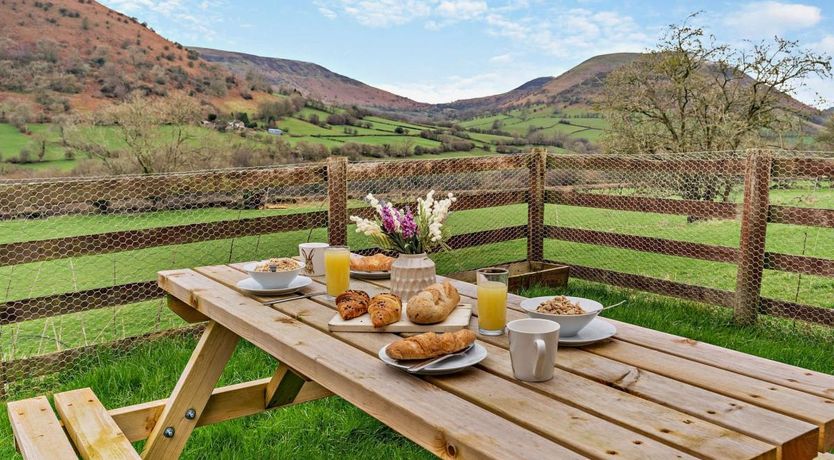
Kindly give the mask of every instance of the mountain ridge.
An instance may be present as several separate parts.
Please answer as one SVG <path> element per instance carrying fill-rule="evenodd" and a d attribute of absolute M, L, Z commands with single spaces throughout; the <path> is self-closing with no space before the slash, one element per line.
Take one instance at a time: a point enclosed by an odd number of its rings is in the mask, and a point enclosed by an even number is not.
<path fill-rule="evenodd" d="M 223 65 L 239 75 L 245 74 L 250 71 L 256 71 L 263 75 L 269 83 L 275 86 L 287 86 L 305 96 L 336 105 L 358 105 L 390 109 L 412 110 L 429 107 L 429 105 L 370 86 L 360 81 L 332 71 L 316 63 L 272 57 L 266 57 L 248 53 L 199 47 L 188 47 L 210 62 Z"/>

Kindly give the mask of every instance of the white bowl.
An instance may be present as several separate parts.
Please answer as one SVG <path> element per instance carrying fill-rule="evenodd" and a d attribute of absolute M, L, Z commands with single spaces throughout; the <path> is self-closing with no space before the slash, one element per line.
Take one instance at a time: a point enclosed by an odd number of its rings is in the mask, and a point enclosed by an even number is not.
<path fill-rule="evenodd" d="M 302 264 L 298 262 L 298 268 L 293 270 L 273 272 L 261 272 L 255 271 L 256 266 L 264 261 L 245 264 L 243 268 L 249 275 L 252 278 L 265 289 L 277 289 L 287 287 L 292 283 L 304 268 Z"/>
<path fill-rule="evenodd" d="M 557 296 L 543 296 L 528 299 L 522 302 L 521 306 L 531 318 L 539 318 L 554 321 L 560 324 L 561 332 L 561 337 L 570 337 L 575 335 L 593 321 L 603 308 L 602 304 L 596 301 L 584 298 L 565 296 L 571 301 L 579 304 L 586 313 L 579 315 L 562 315 L 546 313 L 536 311 L 537 307 L 543 303 Z"/>

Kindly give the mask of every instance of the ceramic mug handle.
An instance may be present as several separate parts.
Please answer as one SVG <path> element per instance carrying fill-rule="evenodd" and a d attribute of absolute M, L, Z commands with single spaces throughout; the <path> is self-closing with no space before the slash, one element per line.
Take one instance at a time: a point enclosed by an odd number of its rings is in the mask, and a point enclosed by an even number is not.
<path fill-rule="evenodd" d="M 544 339 L 535 339 L 534 343 L 536 346 L 537 356 L 535 368 L 535 378 L 540 378 L 544 375 L 545 371 L 544 367 L 545 363 L 546 353 L 546 345 Z"/>

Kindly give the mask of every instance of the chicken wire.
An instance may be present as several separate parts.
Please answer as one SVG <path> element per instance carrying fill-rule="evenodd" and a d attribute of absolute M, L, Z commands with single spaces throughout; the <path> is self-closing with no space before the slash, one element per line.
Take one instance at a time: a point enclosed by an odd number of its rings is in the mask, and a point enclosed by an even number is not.
<path fill-rule="evenodd" d="M 0 333 L 5 389 L 11 398 L 19 388 L 25 392 L 53 389 L 56 370 L 84 370 L 84 360 L 100 352 L 96 345 L 108 344 L 108 353 L 120 353 L 174 330 L 188 333 L 194 331 L 168 309 L 155 280 L 159 270 L 244 261 L 297 253 L 297 243 L 307 240 L 326 240 L 327 188 L 322 165 L 285 168 L 214 171 L 183 174 L 30 181 L 5 181 L 0 184 L 0 277 L 2 289 Z"/>
<path fill-rule="evenodd" d="M 771 321 L 771 316 L 801 320 L 830 327 L 834 322 L 834 233 L 831 222 L 834 194 L 832 179 L 834 160 L 830 155 L 815 153 L 800 154 L 777 151 L 755 150 L 750 151 L 626 156 L 590 155 L 550 155 L 546 177 L 545 236 L 545 258 L 571 265 L 571 277 L 680 297 L 723 307 L 726 313 L 746 303 L 745 294 L 752 296 L 753 310 L 770 315 L 759 319 Z M 745 178 L 766 179 L 760 188 L 755 181 L 747 183 L 749 223 L 745 227 Z"/>
<path fill-rule="evenodd" d="M 541 241 L 544 259 L 570 264 L 572 277 L 698 300 L 731 312 L 737 301 L 737 273 L 746 176 L 751 152 L 696 153 L 670 156 L 548 155 L 537 153 L 474 159 L 448 159 L 350 163 L 345 177 L 334 177 L 323 164 L 273 168 L 194 172 L 185 174 L 0 182 L 0 278 L 3 298 L 0 302 L 0 342 L 3 388 L 11 398 L 21 389 L 28 394 L 54 389 L 63 369 L 84 371 L 85 359 L 99 357 L 103 346 L 116 356 L 173 331 L 195 332 L 168 310 L 154 278 L 159 270 L 236 262 L 296 254 L 298 242 L 328 240 L 328 232 L 346 232 L 348 245 L 355 251 L 374 251 L 372 242 L 349 225 L 328 229 L 328 207 L 347 206 L 347 215 L 367 213 L 366 194 L 407 207 L 433 189 L 439 198 L 451 192 L 458 198 L 447 223 L 453 250 L 431 254 L 441 274 L 527 259 Z M 767 189 L 770 208 L 766 239 L 747 241 L 765 246 L 758 259 L 762 269 L 760 312 L 775 316 L 831 326 L 834 305 L 833 157 L 824 155 L 757 151 L 772 163 Z M 328 200 L 328 187 L 336 181 L 345 181 L 346 196 Z"/>
<path fill-rule="evenodd" d="M 275 168 L 209 171 L 181 174 L 0 182 L 0 279 L 3 289 L 0 310 L 0 341 L 4 389 L 10 397 L 55 389 L 59 371 L 84 371 L 87 362 L 103 353 L 119 355 L 160 336 L 195 332 L 167 308 L 162 291 L 155 285 L 156 273 L 161 270 L 237 262 L 298 254 L 297 244 L 307 241 L 328 241 L 328 232 L 346 232 L 351 249 L 372 249 L 372 243 L 351 226 L 328 230 L 328 182 L 342 180 L 347 186 L 348 215 L 368 205 L 361 199 L 370 192 L 396 203 L 411 203 L 433 189 L 439 194 L 455 193 L 466 208 L 448 218 L 452 235 L 475 233 L 457 242 L 461 249 L 452 253 L 433 255 L 442 274 L 504 261 L 524 259 L 527 215 L 524 191 L 529 179 L 524 157 L 515 158 L 509 168 L 498 160 L 499 170 L 488 170 L 494 160 L 486 159 L 470 172 L 466 161 L 451 160 L 351 163 L 346 177 L 330 177 L 326 164 Z M 472 247 L 507 236 L 518 241 L 492 244 L 488 255 L 480 255 Z M 494 207 L 495 190 L 519 193 L 499 194 L 505 202 L 509 195 L 516 203 Z M 512 234 L 489 234 L 489 230 L 518 226 Z"/>
<path fill-rule="evenodd" d="M 464 271 L 500 263 L 526 259 L 526 238 L 527 212 L 526 193 L 529 187 L 528 155 L 517 155 L 511 165 L 496 165 L 496 169 L 473 170 L 461 159 L 428 160 L 432 168 L 424 168 L 426 160 L 391 162 L 362 162 L 350 165 L 347 187 L 349 214 L 355 214 L 355 208 L 367 205 L 365 198 L 370 193 L 378 199 L 415 210 L 416 199 L 434 191 L 437 199 L 445 198 L 451 192 L 456 198 L 446 224 L 452 251 L 439 251 L 431 255 L 440 274 Z M 374 247 L 371 239 L 355 232 L 355 227 L 351 225 L 348 232 L 348 241 L 351 248 L 360 250 Z M 384 172 L 378 171 L 374 166 L 387 164 Z M 490 167 L 489 159 L 483 159 L 484 167 Z M 430 170 L 440 173 L 424 173 Z"/>

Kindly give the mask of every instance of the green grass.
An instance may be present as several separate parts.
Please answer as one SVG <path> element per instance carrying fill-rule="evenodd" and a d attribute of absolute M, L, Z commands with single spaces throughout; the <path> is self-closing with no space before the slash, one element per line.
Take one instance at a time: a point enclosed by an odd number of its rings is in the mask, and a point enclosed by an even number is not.
<path fill-rule="evenodd" d="M 372 124 L 371 128 L 349 127 L 356 135 L 345 136 L 343 126 L 320 127 L 305 120 L 312 114 L 317 114 L 323 122 L 329 113 L 311 108 L 305 108 L 298 113 L 304 116 L 304 120 L 293 117 L 287 117 L 278 121 L 276 126 L 288 132 L 283 138 L 292 145 L 302 142 L 320 144 L 330 148 L 337 147 L 347 142 L 364 143 L 374 145 L 402 145 L 406 143 L 430 147 L 439 146 L 438 142 L 419 137 L 420 130 L 436 128 L 434 127 L 405 123 L 374 116 L 364 118 Z M 83 153 L 75 160 L 65 160 L 66 149 L 61 143 L 60 135 L 56 126 L 49 124 L 28 124 L 29 129 L 34 133 L 43 135 L 47 139 L 45 161 L 18 165 L 18 167 L 31 170 L 64 172 L 71 171 L 78 164 L 77 160 L 83 158 Z M 257 150 L 263 148 L 263 144 L 256 140 L 197 126 L 190 126 L 185 130 L 189 138 L 187 142 L 192 148 L 207 145 L 231 148 L 240 145 Z M 38 149 L 33 136 L 23 134 L 9 124 L 0 123 L 0 164 L 13 157 L 17 157 L 22 149 L 28 148 L 35 160 Z M 82 127 L 77 135 L 85 140 L 103 145 L 112 150 L 124 149 L 126 146 L 117 129 L 111 126 Z M 175 127 L 161 125 L 158 136 L 166 136 L 171 134 Z M 450 152 L 449 157 L 476 155 L 483 152 Z M 399 125 L 410 131 L 403 135 L 391 136 Z M 475 137 L 476 142 L 486 142 Z"/>
<path fill-rule="evenodd" d="M 500 130 L 524 137 L 532 128 L 546 134 L 554 134 L 559 133 L 568 135 L 573 138 L 579 138 L 597 142 L 608 127 L 608 123 L 604 118 L 582 117 L 589 111 L 564 110 L 555 113 L 553 108 L 544 106 L 534 106 L 523 115 L 521 109 L 510 110 L 502 114 L 486 117 L 479 117 L 457 123 L 464 128 L 491 129 L 495 121 L 501 121 Z M 503 139 L 507 137 L 482 137 L 487 135 L 472 133 L 472 137 L 478 136 L 482 140 L 492 142 Z M 566 123 L 560 123 L 563 119 Z"/>
<path fill-rule="evenodd" d="M 183 458 L 338 458 L 431 458 L 429 453 L 340 398 L 333 397 L 200 428 L 195 431 L 185 449 Z M 598 284 L 572 280 L 565 289 L 533 288 L 520 294 L 529 296 L 563 294 L 594 298 L 606 304 L 628 299 L 627 305 L 605 313 L 608 317 L 834 375 L 834 363 L 830 358 L 830 348 L 818 346 L 822 343 L 834 343 L 832 330 L 809 330 L 786 321 L 763 319 L 764 324 L 753 327 L 739 327 L 732 324 L 729 310 L 609 287 Z M 126 353 L 104 351 L 86 356 L 71 368 L 36 382 L 19 382 L 10 389 L 10 399 L 19 399 L 43 393 L 44 387 L 56 392 L 91 386 L 106 407 L 113 408 L 168 397 L 196 343 L 193 337 L 167 339 L 139 346 Z M 241 342 L 227 367 L 218 385 L 227 385 L 269 376 L 276 365 L 275 360 L 248 343 Z M 10 426 L 6 417 L 0 417 L 0 458 L 20 458 L 14 450 Z M 509 253 L 500 250 L 482 251 L 468 250 L 472 267 L 502 262 Z"/>
<path fill-rule="evenodd" d="M 431 458 L 430 454 L 340 398 L 333 397 L 197 429 L 191 437 L 183 455 L 185 459 L 325 458 Z M 196 344 L 194 338 L 174 338 L 140 346 L 125 354 L 106 352 L 87 357 L 72 368 L 48 378 L 41 385 L 49 385 L 55 392 L 91 386 L 106 407 L 113 408 L 168 397 Z M 270 376 L 277 364 L 275 360 L 252 345 L 242 342 L 227 366 L 219 384 L 226 385 Z M 21 458 L 14 450 L 8 418 L 3 415 L 0 419 L 0 458 Z M 12 400 L 39 394 L 25 384 L 12 389 Z M 135 447 L 142 449 L 140 441 Z"/>
<path fill-rule="evenodd" d="M 286 455 L 310 458 L 421 458 L 429 454 L 338 397 L 198 429 L 186 448 L 185 458 L 260 458 Z M 20 265 L 0 268 L 5 300 L 153 279 L 157 270 L 294 254 L 298 241 L 327 239 L 325 229 L 196 243 Z M 558 291 L 612 303 L 627 298 L 628 305 L 609 312 L 614 318 L 828 373 L 834 372 L 829 347 L 819 345 L 834 343 L 834 333 L 764 316 L 759 327 L 737 327 L 731 323 L 731 311 L 572 279 L 567 289 Z M 11 399 L 88 386 L 92 387 L 107 407 L 118 407 L 168 396 L 196 341 L 184 337 L 141 346 L 125 354 L 90 354 L 72 368 L 54 375 L 15 384 L 10 390 Z M 0 328 L 0 343 L 4 359 L 19 358 L 183 325 L 159 300 L 28 321 Z M 278 210 L 249 210 L 207 209 L 157 212 L 125 215 L 59 216 L 38 220 L 0 221 L 0 243 L 86 234 L 184 224 L 319 210 L 322 203 L 309 202 Z M 733 246 L 739 241 L 736 221 L 685 222 L 685 217 L 547 205 L 545 223 Z M 734 266 L 723 264 L 547 240 L 546 257 L 589 265 L 730 289 L 734 283 Z M 438 254 L 434 257 L 440 273 L 461 271 L 526 257 L 526 240 L 522 239 Z M 453 234 L 524 224 L 527 218 L 527 205 L 514 205 L 453 213 L 448 222 Z M 240 345 L 220 384 L 228 384 L 269 376 L 276 362 L 249 344 Z M 805 241 L 801 226 L 771 225 L 768 249 L 797 254 Z M 834 191 L 822 189 L 811 194 L 798 190 L 773 190 L 773 202 L 826 207 L 834 205 Z M 830 293 L 834 291 L 829 279 L 809 281 L 804 277 L 801 301 L 832 307 Z M 834 259 L 834 232 L 830 229 L 814 229 L 813 244 L 806 244 L 806 253 Z M 796 276 L 767 271 L 765 295 L 791 295 Z M 0 416 L 0 459 L 14 456 L 7 419 Z M 348 243 L 354 248 L 370 246 L 368 239 L 350 230 Z M 536 289 L 526 295 L 543 295 L 557 291 Z"/>

